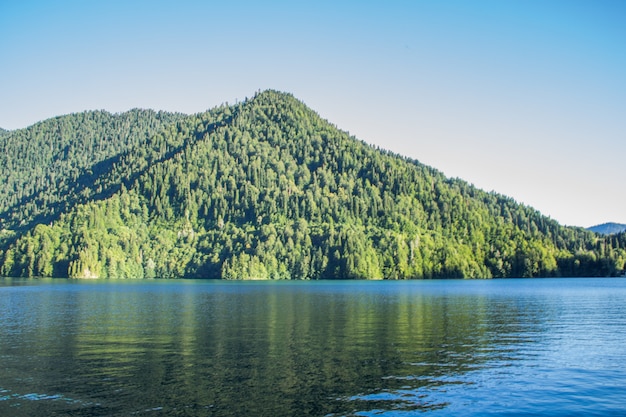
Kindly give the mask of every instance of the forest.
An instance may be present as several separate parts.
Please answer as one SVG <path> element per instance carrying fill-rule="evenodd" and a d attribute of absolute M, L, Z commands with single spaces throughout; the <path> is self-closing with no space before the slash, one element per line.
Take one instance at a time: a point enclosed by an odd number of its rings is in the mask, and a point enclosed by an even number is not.
<path fill-rule="evenodd" d="M 485 192 L 460 179 L 452 179 L 419 162 L 364 143 L 325 120 L 290 94 L 268 90 L 234 105 L 224 104 L 201 114 L 187 115 L 136 109 L 120 114 L 95 111 L 59 116 L 20 130 L 0 132 L 0 277 L 129 278 L 306 279 L 393 279 L 613 276 L 623 275 L 626 261 L 626 233 L 602 235 L 580 228 L 566 227 L 511 198 L 492 192 Z"/>

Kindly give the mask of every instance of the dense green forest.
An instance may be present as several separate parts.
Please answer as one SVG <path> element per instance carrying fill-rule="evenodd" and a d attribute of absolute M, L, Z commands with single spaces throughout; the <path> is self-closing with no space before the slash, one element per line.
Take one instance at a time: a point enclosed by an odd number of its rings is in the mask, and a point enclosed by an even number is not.
<path fill-rule="evenodd" d="M 180 119 L 182 115 L 140 110 L 133 110 L 116 116 L 102 111 L 88 112 L 50 119 L 26 129 L 6 132 L 0 143 L 0 165 L 3 169 L 3 174 L 0 178 L 0 226 L 15 232 L 28 231 L 37 223 L 47 222 L 55 219 L 67 209 L 98 196 L 109 196 L 120 188 L 120 184 L 133 176 L 128 172 L 113 172 L 120 160 L 151 144 L 153 134 Z"/>
<path fill-rule="evenodd" d="M 121 278 L 186 277 L 236 279 L 343 279 L 478 278 L 560 276 L 605 276 L 622 274 L 626 260 L 626 234 L 602 236 L 580 228 L 565 227 L 508 197 L 482 191 L 461 180 L 447 178 L 434 169 L 412 160 L 368 145 L 337 129 L 291 95 L 267 90 L 233 106 L 222 105 L 205 113 L 189 116 L 140 110 L 114 115 L 104 112 L 89 112 L 59 117 L 0 135 L 0 229 L 0 274 L 7 276 L 33 276 Z"/>

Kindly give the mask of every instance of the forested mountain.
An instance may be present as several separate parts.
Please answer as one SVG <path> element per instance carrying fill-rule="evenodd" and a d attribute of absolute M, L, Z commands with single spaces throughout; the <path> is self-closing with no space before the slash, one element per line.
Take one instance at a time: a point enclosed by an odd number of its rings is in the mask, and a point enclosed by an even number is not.
<path fill-rule="evenodd" d="M 11 276 L 128 277 L 199 277 L 233 279 L 407 278 L 618 275 L 626 260 L 626 234 L 603 237 L 580 228 L 567 228 L 533 210 L 499 194 L 483 192 L 460 180 L 447 178 L 437 171 L 418 162 L 369 146 L 342 132 L 287 93 L 267 91 L 236 105 L 219 107 L 200 115 L 186 116 L 137 110 L 115 116 L 102 112 L 91 112 L 57 118 L 4 136 L 2 142 L 1 215 L 4 238 L 0 255 L 0 274 Z"/>
<path fill-rule="evenodd" d="M 604 223 L 604 224 L 593 226 L 586 229 L 597 233 L 606 235 L 617 234 L 626 231 L 626 224 L 612 223 Z"/>
<path fill-rule="evenodd" d="M 29 128 L 6 133 L 0 140 L 0 166 L 4 169 L 0 181 L 0 226 L 11 231 L 28 231 L 37 223 L 47 222 L 54 219 L 67 208 L 72 207 L 80 202 L 85 202 L 97 195 L 110 195 L 119 188 L 121 182 L 132 175 L 129 171 L 113 173 L 115 166 L 128 155 L 140 152 L 149 144 L 154 133 L 182 118 L 182 115 L 140 110 L 132 110 L 122 114 L 115 115 L 102 111 L 93 111 L 54 118 L 36 124 Z"/>

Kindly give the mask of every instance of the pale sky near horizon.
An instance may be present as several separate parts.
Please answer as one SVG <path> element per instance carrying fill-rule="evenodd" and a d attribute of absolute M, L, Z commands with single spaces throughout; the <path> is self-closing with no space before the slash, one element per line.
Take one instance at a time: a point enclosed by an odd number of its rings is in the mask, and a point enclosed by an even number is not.
<path fill-rule="evenodd" d="M 364 141 L 413 158 L 488 191 L 503 193 L 565 224 L 585 227 L 606 222 L 626 223 L 625 157 L 626 143 L 626 0 L 548 0 L 280 1 L 156 1 L 0 0 L 0 127 L 14 130 L 57 115 L 96 109 L 118 112 L 138 108 L 195 113 L 254 95 L 256 91 L 270 88 L 291 93 L 326 119 Z"/>

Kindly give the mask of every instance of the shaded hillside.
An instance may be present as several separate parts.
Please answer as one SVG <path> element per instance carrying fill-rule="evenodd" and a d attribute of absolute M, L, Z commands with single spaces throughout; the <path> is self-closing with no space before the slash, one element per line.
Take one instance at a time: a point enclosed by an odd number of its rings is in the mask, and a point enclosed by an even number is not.
<path fill-rule="evenodd" d="M 460 180 L 450 180 L 432 168 L 362 143 L 331 125 L 290 95 L 267 90 L 244 103 L 177 120 L 152 135 L 144 147 L 155 151 L 127 152 L 114 166 L 123 166 L 125 175 L 99 174 L 79 192 L 86 200 L 65 205 L 64 214 L 50 224 L 40 224 L 31 228 L 3 251 L 1 274 L 13 276 L 123 277 L 200 277 L 234 279 L 413 278 L 457 277 L 484 278 L 518 276 L 589 276 L 618 274 L 625 264 L 624 237 L 610 240 L 579 228 L 565 228 L 534 210 L 501 195 L 483 192 Z M 93 187 L 113 190 L 106 196 Z"/>
<path fill-rule="evenodd" d="M 180 119 L 182 115 L 139 109 L 120 114 L 112 114 L 102 111 L 93 111 L 57 117 L 36 124 L 28 128 L 5 133 L 0 139 L 0 166 L 4 169 L 0 186 L 0 227 L 15 231 L 29 230 L 34 224 L 53 220 L 67 208 L 90 199 L 97 193 L 107 193 L 106 186 L 99 184 L 101 178 L 106 177 L 125 154 L 135 152 L 148 146 L 154 133 Z M 124 176 L 117 175 L 116 181 L 106 181 L 107 185 L 117 190 Z"/>
<path fill-rule="evenodd" d="M 616 234 L 626 231 L 626 224 L 610 223 L 604 223 L 604 224 L 593 226 L 586 229 L 596 233 L 607 235 Z"/>

